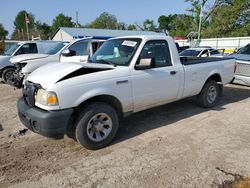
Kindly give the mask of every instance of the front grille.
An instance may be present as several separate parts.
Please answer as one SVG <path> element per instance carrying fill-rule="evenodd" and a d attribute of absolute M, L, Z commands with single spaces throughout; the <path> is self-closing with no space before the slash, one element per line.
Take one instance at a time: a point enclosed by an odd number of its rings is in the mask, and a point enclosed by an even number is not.
<path fill-rule="evenodd" d="M 246 76 L 250 77 L 250 64 L 241 63 L 237 62 L 236 65 L 236 70 L 235 74 L 237 75 Z"/>
<path fill-rule="evenodd" d="M 31 82 L 27 81 L 26 80 L 25 85 L 23 89 L 23 96 L 25 101 L 28 105 L 33 107 L 34 105 L 35 107 L 35 94 L 37 91 L 38 87 L 34 84 Z"/>

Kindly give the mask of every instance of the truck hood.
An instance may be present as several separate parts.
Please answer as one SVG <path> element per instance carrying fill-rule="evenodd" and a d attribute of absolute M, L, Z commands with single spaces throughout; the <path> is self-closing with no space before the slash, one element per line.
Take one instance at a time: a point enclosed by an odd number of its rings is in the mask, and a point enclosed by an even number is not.
<path fill-rule="evenodd" d="M 45 89 L 46 89 L 58 82 L 64 80 L 68 79 L 82 75 L 96 72 L 108 70 L 116 68 L 111 65 L 100 64 L 92 63 L 70 63 L 64 62 L 66 63 L 60 62 L 56 62 L 58 63 L 53 63 L 47 64 L 37 69 L 28 76 L 27 80 L 34 83 L 39 84 Z"/>
<path fill-rule="evenodd" d="M 250 61 L 250 55 L 244 54 L 234 54 L 230 56 L 233 57 L 237 60 Z"/>
<path fill-rule="evenodd" d="M 50 55 L 46 54 L 25 54 L 21 55 L 15 56 L 10 59 L 10 61 L 12 64 L 21 63 L 25 63 L 24 61 L 39 59 L 48 57 Z"/>

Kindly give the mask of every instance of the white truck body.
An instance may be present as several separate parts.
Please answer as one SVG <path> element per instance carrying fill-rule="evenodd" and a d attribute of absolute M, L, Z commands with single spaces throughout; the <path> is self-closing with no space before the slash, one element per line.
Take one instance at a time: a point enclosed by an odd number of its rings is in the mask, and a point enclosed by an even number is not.
<path fill-rule="evenodd" d="M 78 63 L 60 63 L 48 64 L 38 69 L 28 76 L 24 90 L 29 98 L 36 93 L 28 94 L 30 89 L 35 91 L 35 87 L 44 92 L 52 93 L 57 96 L 58 104 L 52 105 L 41 104 L 38 100 L 39 97 L 35 97 L 34 106 L 39 109 L 50 112 L 58 112 L 70 109 L 77 109 L 87 101 L 98 100 L 98 97 L 106 98 L 107 102 L 112 98 L 119 104 L 121 113 L 125 115 L 168 103 L 192 96 L 199 95 L 208 81 L 212 80 L 223 85 L 228 83 L 234 78 L 234 73 L 235 59 L 208 58 L 200 59 L 189 62 L 184 60 L 181 62 L 174 42 L 171 37 L 159 36 L 130 36 L 128 37 L 121 37 L 108 40 L 94 55 L 90 60 L 94 60 L 96 57 L 96 62 L 80 64 Z M 108 43 L 115 43 L 119 42 L 121 48 L 135 48 L 133 54 L 127 64 L 122 64 L 125 60 L 116 66 L 104 64 L 100 64 L 103 60 L 104 56 L 99 54 L 107 54 L 106 48 L 112 46 Z M 138 69 L 138 59 L 144 59 L 143 64 L 149 59 L 142 56 L 152 55 L 151 47 L 160 50 L 153 53 L 160 53 L 163 48 L 168 53 L 162 56 L 168 55 L 169 62 L 167 66 L 159 66 L 155 63 L 167 63 L 160 59 L 155 60 L 154 66 L 143 69 Z M 25 102 L 19 105 L 19 111 L 29 117 L 32 115 L 26 114 L 28 110 L 22 110 L 22 106 Z M 123 53 L 114 48 L 114 59 Z M 26 108 L 31 108 L 26 104 Z M 108 54 L 105 58 L 109 58 Z M 214 94 L 218 95 L 218 91 Z"/>

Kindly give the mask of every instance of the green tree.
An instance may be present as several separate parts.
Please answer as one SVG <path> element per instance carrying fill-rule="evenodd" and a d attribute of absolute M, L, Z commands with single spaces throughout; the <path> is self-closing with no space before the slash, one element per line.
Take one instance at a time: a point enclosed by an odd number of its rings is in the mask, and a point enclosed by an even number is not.
<path fill-rule="evenodd" d="M 220 6 L 218 6 L 211 16 L 210 19 L 209 23 L 203 34 L 206 37 L 223 37 L 244 36 L 249 36 L 250 34 L 250 4 L 249 0 L 232 0 L 230 4 L 224 4 Z"/>
<path fill-rule="evenodd" d="M 176 17 L 176 15 L 169 15 L 167 16 L 163 15 L 159 17 L 158 20 L 159 25 L 159 29 L 163 30 L 167 30 L 170 31 L 173 27 L 173 21 Z"/>
<path fill-rule="evenodd" d="M 221 6 L 231 4 L 233 0 L 185 0 L 185 2 L 191 3 L 191 7 L 186 11 L 190 12 L 193 18 L 193 22 L 192 25 L 193 31 L 198 31 L 200 22 L 201 20 L 201 30 L 205 28 L 210 20 L 212 15 L 216 12 L 217 8 Z M 238 0 L 236 1 L 240 1 L 242 0 Z"/>
<path fill-rule="evenodd" d="M 0 40 L 5 39 L 8 34 L 8 33 L 7 29 L 6 31 L 3 25 L 1 23 L 0 26 Z"/>
<path fill-rule="evenodd" d="M 170 35 L 174 37 L 175 36 L 186 37 L 193 29 L 193 18 L 191 15 L 181 14 L 176 14 L 172 15 L 168 15 L 168 16 L 163 15 L 158 18 L 159 28 L 161 30 L 167 30 Z"/>
<path fill-rule="evenodd" d="M 183 14 L 178 14 L 177 16 L 176 14 L 172 22 L 172 27 L 170 31 L 170 35 L 173 36 L 187 37 L 187 36 L 193 29 L 193 24 L 192 26 L 193 20 L 192 16 Z"/>
<path fill-rule="evenodd" d="M 156 26 L 154 25 L 154 21 L 149 19 L 146 19 L 143 23 L 143 29 L 146 30 L 151 31 L 155 31 Z"/>
<path fill-rule="evenodd" d="M 51 28 L 48 24 L 40 22 L 41 21 L 36 21 L 35 24 L 36 35 L 40 35 L 41 39 L 48 39 L 52 33 Z"/>
<path fill-rule="evenodd" d="M 72 17 L 66 16 L 62 13 L 60 13 L 60 14 L 56 16 L 53 20 L 52 26 L 51 27 L 51 31 L 54 32 L 60 27 L 74 27 L 74 23 L 72 21 Z"/>
<path fill-rule="evenodd" d="M 99 16 L 91 23 L 90 23 L 89 27 L 91 28 L 108 29 L 117 29 L 118 23 L 117 18 L 113 15 L 108 13 L 108 12 L 104 12 Z"/>
<path fill-rule="evenodd" d="M 136 30 L 136 26 L 133 24 L 129 24 L 127 28 L 127 30 Z"/>
<path fill-rule="evenodd" d="M 34 22 L 35 18 L 33 14 L 32 13 L 28 13 L 24 10 L 23 10 L 19 12 L 15 18 L 14 24 L 15 28 L 11 38 L 14 39 L 22 40 L 26 40 L 27 38 L 26 20 L 25 15 L 27 16 L 29 23 L 27 24 L 28 26 L 29 31 L 32 31 L 34 28 L 35 27 Z"/>
<path fill-rule="evenodd" d="M 126 24 L 123 22 L 118 22 L 117 25 L 117 29 L 122 30 L 126 30 Z"/>

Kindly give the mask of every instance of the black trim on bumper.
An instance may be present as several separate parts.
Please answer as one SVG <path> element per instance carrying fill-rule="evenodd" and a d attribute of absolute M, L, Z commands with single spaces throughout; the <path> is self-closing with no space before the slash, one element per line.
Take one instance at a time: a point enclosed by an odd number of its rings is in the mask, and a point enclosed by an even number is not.
<path fill-rule="evenodd" d="M 18 101 L 17 106 L 18 110 L 18 114 L 21 121 L 26 127 L 34 132 L 44 136 L 46 137 L 55 138 L 63 138 L 66 133 L 67 127 L 70 123 L 70 119 L 72 114 L 73 114 L 73 109 L 60 110 L 54 111 L 47 111 L 40 109 L 36 107 L 31 107 L 27 105 L 22 96 Z"/>

